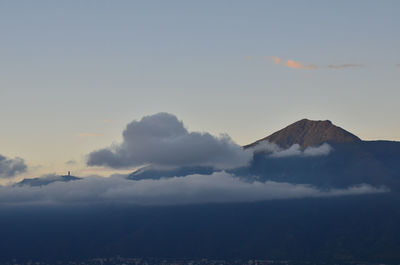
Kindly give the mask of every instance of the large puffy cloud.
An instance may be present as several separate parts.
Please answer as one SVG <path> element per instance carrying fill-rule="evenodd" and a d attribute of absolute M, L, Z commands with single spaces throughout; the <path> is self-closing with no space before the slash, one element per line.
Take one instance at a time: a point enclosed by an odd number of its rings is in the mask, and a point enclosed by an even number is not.
<path fill-rule="evenodd" d="M 316 156 L 321 156 L 328 155 L 333 149 L 329 144 L 325 143 L 318 146 L 313 147 L 309 147 L 302 149 L 299 144 L 295 144 L 290 147 L 286 149 L 283 149 L 276 144 L 268 141 L 263 141 L 258 144 L 250 149 L 251 151 L 256 152 L 264 152 L 270 157 L 280 158 L 284 157 L 297 156 L 307 157 Z"/>
<path fill-rule="evenodd" d="M 95 151 L 89 154 L 87 164 L 91 166 L 106 166 L 114 168 L 121 168 L 151 164 L 155 166 L 212 166 L 216 168 L 223 169 L 242 166 L 246 165 L 252 157 L 251 153 L 233 142 L 228 135 L 223 135 L 216 137 L 208 133 L 190 132 L 185 128 L 182 122 L 177 119 L 174 115 L 166 113 L 160 113 L 153 115 L 144 117 L 140 120 L 129 123 L 123 133 L 123 141 L 121 144 Z"/>
<path fill-rule="evenodd" d="M 309 185 L 282 183 L 270 181 L 264 182 L 243 180 L 225 172 L 217 172 L 211 175 L 190 175 L 183 177 L 164 178 L 158 180 L 150 179 L 134 181 L 119 177 L 89 177 L 71 182 L 54 182 L 48 185 L 40 187 L 18 186 L 8 186 L 0 187 L 0 204 L 75 204 L 112 203 L 129 203 L 141 205 L 167 205 L 213 203 L 245 202 L 249 202 L 278 199 L 291 199 L 311 197 L 325 197 L 366 194 L 387 192 L 387 188 L 378 188 L 363 184 L 343 189 L 321 190 Z"/>
<path fill-rule="evenodd" d="M 25 172 L 27 170 L 27 166 L 22 158 L 18 158 L 10 159 L 2 155 L 0 155 L 0 178 L 9 178 L 13 177 L 18 174 Z"/>

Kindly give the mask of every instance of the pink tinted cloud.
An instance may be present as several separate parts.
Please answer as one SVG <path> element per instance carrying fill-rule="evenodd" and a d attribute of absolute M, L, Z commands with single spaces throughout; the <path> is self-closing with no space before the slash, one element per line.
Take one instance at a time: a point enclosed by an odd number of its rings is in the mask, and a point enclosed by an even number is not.
<path fill-rule="evenodd" d="M 281 58 L 280 58 L 276 56 L 272 56 L 271 58 L 274 62 L 276 64 L 280 64 L 281 62 Z"/>
<path fill-rule="evenodd" d="M 301 69 L 310 70 L 317 69 L 317 66 L 313 64 L 308 64 L 308 65 L 292 60 L 287 60 L 285 64 L 287 67 L 297 69 Z"/>
<path fill-rule="evenodd" d="M 335 69 L 356 68 L 360 68 L 365 66 L 362 64 L 349 63 L 341 64 L 332 64 L 325 66 L 318 66 L 314 64 L 306 64 L 296 61 L 292 60 L 288 60 L 284 61 L 280 57 L 274 56 L 270 56 L 272 57 L 268 57 L 276 64 L 278 64 L 283 65 L 290 68 L 295 69 L 312 70 L 320 68 L 331 69 Z M 396 65 L 400 67 L 400 63 Z"/>
<path fill-rule="evenodd" d="M 317 66 L 313 64 L 306 64 L 308 65 L 292 60 L 287 60 L 285 63 L 280 57 L 274 56 L 269 57 L 272 59 L 275 64 L 281 64 L 286 66 L 287 67 L 297 69 L 306 69 L 308 70 L 313 69 L 317 69 Z"/>

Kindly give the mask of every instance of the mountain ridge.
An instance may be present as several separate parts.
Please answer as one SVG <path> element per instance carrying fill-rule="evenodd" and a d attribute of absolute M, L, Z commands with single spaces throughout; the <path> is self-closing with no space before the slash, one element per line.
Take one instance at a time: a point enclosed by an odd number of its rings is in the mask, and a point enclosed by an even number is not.
<path fill-rule="evenodd" d="M 58 175 L 42 177 L 34 178 L 25 178 L 21 181 L 16 183 L 15 186 L 25 186 L 38 187 L 45 186 L 52 183 L 57 182 L 66 182 L 78 180 L 81 180 L 82 178 L 68 174 L 69 175 Z"/>

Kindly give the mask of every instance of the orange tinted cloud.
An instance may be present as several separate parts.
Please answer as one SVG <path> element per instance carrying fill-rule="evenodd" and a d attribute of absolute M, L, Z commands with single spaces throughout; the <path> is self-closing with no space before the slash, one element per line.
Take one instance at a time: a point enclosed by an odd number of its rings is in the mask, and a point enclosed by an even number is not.
<path fill-rule="evenodd" d="M 281 58 L 280 58 L 276 56 L 273 56 L 271 57 L 275 64 L 280 64 L 281 62 Z"/>
<path fill-rule="evenodd" d="M 284 64 L 288 67 L 296 69 L 305 69 L 309 70 L 316 69 L 317 67 L 317 66 L 312 64 L 306 65 L 299 62 L 297 62 L 293 60 L 286 60 L 288 61 Z"/>
<path fill-rule="evenodd" d="M 323 68 L 328 69 L 334 69 L 355 68 L 360 68 L 365 66 L 361 64 L 348 63 L 344 64 L 332 64 L 325 66 L 318 66 L 314 64 L 305 64 L 297 61 L 291 60 L 284 61 L 279 57 L 276 56 L 272 56 L 269 58 L 273 60 L 275 64 L 281 64 L 287 67 L 294 69 L 298 69 L 313 70 L 319 68 L 319 69 Z M 400 63 L 396 65 L 400 67 Z"/>
<path fill-rule="evenodd" d="M 299 69 L 317 69 L 317 66 L 313 64 L 310 64 L 306 65 L 296 61 L 292 60 L 288 60 L 285 62 L 283 62 L 281 58 L 276 56 L 272 56 L 270 57 L 274 62 L 276 64 L 282 64 L 290 68 Z"/>

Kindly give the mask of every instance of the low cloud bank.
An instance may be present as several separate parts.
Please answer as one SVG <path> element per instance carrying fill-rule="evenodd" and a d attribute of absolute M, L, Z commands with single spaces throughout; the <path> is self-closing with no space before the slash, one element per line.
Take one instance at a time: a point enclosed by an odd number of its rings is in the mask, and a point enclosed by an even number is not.
<path fill-rule="evenodd" d="M 282 157 L 299 156 L 308 157 L 328 155 L 333 149 L 329 144 L 325 143 L 319 146 L 313 147 L 308 147 L 303 150 L 299 144 L 295 144 L 290 147 L 286 149 L 283 149 L 276 144 L 275 143 L 271 143 L 267 141 L 263 141 L 258 144 L 250 149 L 254 152 L 265 152 L 269 157 L 282 158 Z"/>
<path fill-rule="evenodd" d="M 208 133 L 190 132 L 185 128 L 183 122 L 178 120 L 176 116 L 166 113 L 159 113 L 154 115 L 144 117 L 138 121 L 133 121 L 127 125 L 123 133 L 123 142 L 117 145 L 95 151 L 89 154 L 87 164 L 90 166 L 105 166 L 113 168 L 125 168 L 144 165 L 148 164 L 156 166 L 178 167 L 187 166 L 211 166 L 220 169 L 226 169 L 243 166 L 247 165 L 252 157 L 252 153 L 246 150 L 232 141 L 228 135 L 223 135 L 216 137 Z"/>
<path fill-rule="evenodd" d="M 18 157 L 13 159 L 8 158 L 2 155 L 0 155 L 0 178 L 11 178 L 17 175 L 18 174 L 24 173 L 27 169 L 27 167 L 23 159 Z"/>
<path fill-rule="evenodd" d="M 217 172 L 211 175 L 191 175 L 184 177 L 165 178 L 157 180 L 151 179 L 134 181 L 119 177 L 89 177 L 71 182 L 55 182 L 42 187 L 16 186 L 8 186 L 0 187 L 0 204 L 85 204 L 111 202 L 116 203 L 129 203 L 141 205 L 171 205 L 213 203 L 244 202 L 249 202 L 278 199 L 290 199 L 312 197 L 328 197 L 388 192 L 387 188 L 376 188 L 366 184 L 362 184 L 344 189 L 320 190 L 310 185 L 283 183 L 270 181 L 264 182 L 255 181 L 251 182 L 240 179 L 226 172 Z"/>

